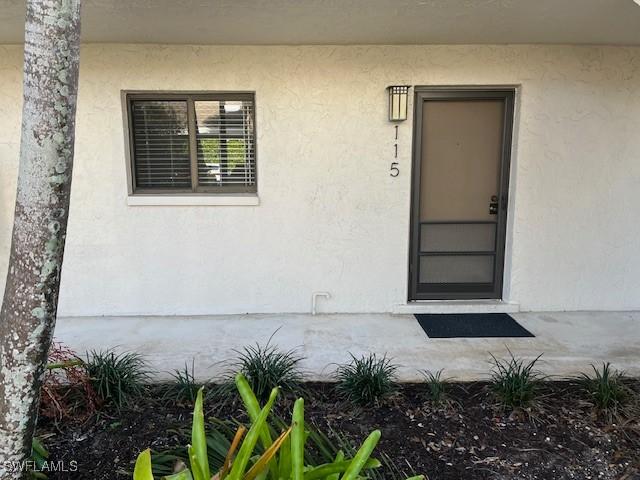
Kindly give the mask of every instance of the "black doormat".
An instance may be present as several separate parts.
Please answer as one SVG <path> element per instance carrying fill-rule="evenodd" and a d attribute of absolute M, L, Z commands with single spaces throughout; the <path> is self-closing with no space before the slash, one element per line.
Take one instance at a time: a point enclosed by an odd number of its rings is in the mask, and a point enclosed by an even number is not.
<path fill-rule="evenodd" d="M 472 314 L 415 314 L 416 319 L 429 338 L 471 338 L 494 337 L 535 337 L 523 327 L 509 315 L 504 313 L 494 313 Z"/>

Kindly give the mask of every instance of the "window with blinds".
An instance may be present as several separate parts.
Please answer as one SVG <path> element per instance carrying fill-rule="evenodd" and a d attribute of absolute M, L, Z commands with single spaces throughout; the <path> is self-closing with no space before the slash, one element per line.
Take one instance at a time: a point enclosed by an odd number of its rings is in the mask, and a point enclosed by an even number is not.
<path fill-rule="evenodd" d="M 256 170 L 254 108 L 254 95 L 250 93 L 204 94 L 127 94 L 129 117 L 132 185 L 134 193 L 235 193 L 256 191 Z"/>

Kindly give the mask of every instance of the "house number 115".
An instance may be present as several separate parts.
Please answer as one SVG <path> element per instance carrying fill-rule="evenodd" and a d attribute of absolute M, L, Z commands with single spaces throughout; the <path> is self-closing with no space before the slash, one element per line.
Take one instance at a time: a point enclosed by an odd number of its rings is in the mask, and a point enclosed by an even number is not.
<path fill-rule="evenodd" d="M 392 163 L 391 161 L 390 171 L 390 175 L 391 177 L 395 177 L 399 176 L 400 172 L 399 168 L 398 167 L 399 163 L 397 161 L 393 161 Z M 398 125 L 394 125 L 395 130 L 395 134 L 394 153 L 394 158 L 397 159 L 398 155 L 398 142 L 397 144 L 398 136 Z"/>

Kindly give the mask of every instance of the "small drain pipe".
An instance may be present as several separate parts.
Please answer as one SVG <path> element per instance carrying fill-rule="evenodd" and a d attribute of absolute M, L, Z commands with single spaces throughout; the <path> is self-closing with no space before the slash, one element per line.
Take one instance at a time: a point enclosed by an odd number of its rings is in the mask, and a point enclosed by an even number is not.
<path fill-rule="evenodd" d="M 319 297 L 323 297 L 327 299 L 328 299 L 332 298 L 329 292 L 313 292 L 312 295 L 312 307 L 311 311 L 312 315 L 316 315 L 317 311 L 316 307 L 317 303 L 317 298 Z"/>

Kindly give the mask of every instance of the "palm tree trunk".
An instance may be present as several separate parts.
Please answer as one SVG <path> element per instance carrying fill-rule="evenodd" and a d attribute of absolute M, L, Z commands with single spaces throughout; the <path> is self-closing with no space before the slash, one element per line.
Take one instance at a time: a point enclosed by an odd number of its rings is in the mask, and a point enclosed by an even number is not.
<path fill-rule="evenodd" d="M 60 277 L 66 234 L 72 171 L 79 58 L 80 22 L 80 0 L 27 0 L 25 34 L 22 129 L 17 194 L 8 274 L 0 317 L 0 479 L 18 479 L 24 475 L 15 467 L 29 455 L 37 415 L 39 392 L 56 319 Z"/>

